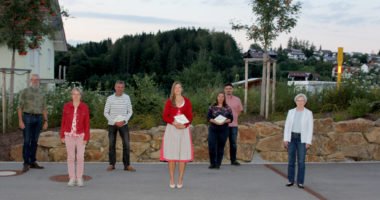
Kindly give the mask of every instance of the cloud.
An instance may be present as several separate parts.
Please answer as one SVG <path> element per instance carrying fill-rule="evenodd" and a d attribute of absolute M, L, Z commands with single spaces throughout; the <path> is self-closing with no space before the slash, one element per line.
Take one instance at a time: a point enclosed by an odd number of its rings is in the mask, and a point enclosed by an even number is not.
<path fill-rule="evenodd" d="M 336 2 L 331 2 L 326 6 L 331 10 L 329 11 L 336 12 L 347 12 L 349 10 L 354 8 L 354 5 L 353 4 L 346 1 L 340 1 Z"/>
<path fill-rule="evenodd" d="M 80 11 L 78 12 L 74 12 L 71 14 L 75 17 L 92 18 L 103 19 L 114 20 L 125 21 L 142 23 L 151 24 L 178 24 L 185 25 L 183 24 L 190 25 L 196 25 L 197 23 L 195 22 L 165 18 L 154 17 L 148 16 L 128 15 L 122 14 L 98 13 L 100 12 L 84 12 Z"/>

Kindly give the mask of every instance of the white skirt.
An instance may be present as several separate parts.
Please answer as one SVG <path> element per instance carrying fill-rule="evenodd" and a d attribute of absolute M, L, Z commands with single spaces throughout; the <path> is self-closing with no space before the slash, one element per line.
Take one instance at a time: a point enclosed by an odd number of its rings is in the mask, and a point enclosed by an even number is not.
<path fill-rule="evenodd" d="M 187 162 L 191 162 L 194 158 L 192 139 L 190 131 L 190 128 L 188 127 L 184 129 L 178 129 L 174 126 L 170 124 L 167 124 L 165 132 L 162 141 L 161 149 L 160 154 L 160 160 L 163 161 Z"/>

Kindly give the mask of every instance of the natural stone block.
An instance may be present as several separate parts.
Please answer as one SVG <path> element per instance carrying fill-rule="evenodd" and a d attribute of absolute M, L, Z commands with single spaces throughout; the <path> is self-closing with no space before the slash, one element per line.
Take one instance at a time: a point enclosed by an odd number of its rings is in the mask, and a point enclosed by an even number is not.
<path fill-rule="evenodd" d="M 41 133 L 38 141 L 38 145 L 44 147 L 48 148 L 52 148 L 61 146 L 65 146 L 62 143 L 59 135 L 58 132 L 46 131 L 48 132 L 45 132 Z"/>
<path fill-rule="evenodd" d="M 64 147 L 56 147 L 58 148 L 53 148 L 49 149 L 49 156 L 52 162 L 53 161 L 67 161 L 67 155 L 66 148 Z"/>
<path fill-rule="evenodd" d="M 331 132 L 327 134 L 334 142 L 335 140 L 335 144 L 337 144 L 337 146 L 343 147 L 355 145 L 363 145 L 367 144 L 367 142 L 364 137 L 362 133 L 358 132 L 353 132 L 339 133 L 335 133 Z"/>
<path fill-rule="evenodd" d="M 253 144 L 238 144 L 237 157 L 238 160 L 247 161 L 245 162 L 250 162 L 252 159 L 254 154 L 255 148 Z"/>
<path fill-rule="evenodd" d="M 253 127 L 253 129 L 257 131 L 260 138 L 263 138 L 275 135 L 280 134 L 283 132 L 283 129 L 277 125 L 274 124 L 269 122 L 257 122 Z"/>
<path fill-rule="evenodd" d="M 345 156 L 346 157 L 350 158 L 356 161 L 366 160 L 370 160 L 372 157 L 372 153 L 370 153 L 369 148 L 373 148 L 368 145 L 356 145 L 354 146 L 350 146 L 344 147 L 342 148 L 342 152 Z"/>
<path fill-rule="evenodd" d="M 270 151 L 279 152 L 286 151 L 283 146 L 283 135 L 281 134 L 277 134 L 279 135 L 276 135 L 260 139 L 256 147 L 257 150 L 265 152 Z"/>
<path fill-rule="evenodd" d="M 208 161 L 209 159 L 209 154 L 208 147 L 206 146 L 194 146 L 194 160 L 199 161 Z"/>
<path fill-rule="evenodd" d="M 344 153 L 340 152 L 336 152 L 336 153 L 331 154 L 326 157 L 326 160 L 329 161 L 335 162 L 344 161 L 346 160 Z"/>
<path fill-rule="evenodd" d="M 11 147 L 10 154 L 11 159 L 14 161 L 23 161 L 22 151 L 23 149 L 23 145 L 21 144 L 17 145 L 15 145 Z"/>
<path fill-rule="evenodd" d="M 238 143 L 245 144 L 256 144 L 257 142 L 256 137 L 257 135 L 255 129 L 251 128 L 247 126 L 239 126 L 238 131 Z"/>
<path fill-rule="evenodd" d="M 139 156 L 143 153 L 150 147 L 150 143 L 134 142 L 130 142 L 130 149 L 131 153 L 136 154 L 134 155 Z"/>
<path fill-rule="evenodd" d="M 335 132 L 339 133 L 352 132 L 366 132 L 374 126 L 374 122 L 362 118 L 358 118 L 353 120 L 343 121 L 335 123 Z"/>
<path fill-rule="evenodd" d="M 314 119 L 314 134 L 327 134 L 329 132 L 333 131 L 333 128 L 334 122 L 332 118 L 325 118 L 323 119 Z"/>
<path fill-rule="evenodd" d="M 365 133 L 365 137 L 367 138 L 368 142 L 373 143 L 380 144 L 380 127 L 376 127 L 374 128 L 370 131 L 371 132 Z"/>
<path fill-rule="evenodd" d="M 132 131 L 134 132 L 130 132 L 130 141 L 133 142 L 148 142 L 152 139 L 151 135 L 149 135 L 147 131 Z"/>
<path fill-rule="evenodd" d="M 314 135 L 313 138 L 311 147 L 309 151 L 308 150 L 308 154 L 316 155 L 320 156 L 327 155 L 331 154 L 336 151 L 337 147 L 334 141 L 329 138 L 322 135 Z"/>

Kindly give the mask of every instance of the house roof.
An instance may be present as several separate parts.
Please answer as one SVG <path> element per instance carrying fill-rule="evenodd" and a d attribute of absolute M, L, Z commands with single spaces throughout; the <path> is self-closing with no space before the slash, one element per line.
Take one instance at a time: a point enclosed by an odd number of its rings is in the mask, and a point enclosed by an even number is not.
<path fill-rule="evenodd" d="M 55 51 L 66 51 L 68 50 L 67 46 L 67 42 L 64 29 L 63 24 L 62 18 L 60 14 L 61 10 L 60 11 L 59 1 L 57 0 L 51 0 L 56 9 L 57 14 L 55 15 L 57 16 L 51 16 L 51 21 L 52 25 L 59 30 L 55 32 L 53 38 L 53 43 Z"/>
<path fill-rule="evenodd" d="M 310 77 L 308 76 L 313 75 L 315 77 L 319 77 L 321 76 L 317 73 L 306 72 L 298 71 L 291 71 L 288 73 L 288 77 Z"/>
<path fill-rule="evenodd" d="M 251 82 L 261 81 L 261 78 L 249 78 L 247 81 L 250 83 Z M 245 80 L 240 80 L 242 81 L 233 82 L 232 85 L 240 85 L 245 83 Z"/>
<path fill-rule="evenodd" d="M 260 50 L 253 49 L 249 49 L 248 51 L 243 54 L 243 58 L 251 58 L 261 60 L 263 59 L 263 56 L 264 52 Z M 272 59 L 276 59 L 277 57 L 277 53 L 273 51 L 268 51 L 269 57 Z"/>

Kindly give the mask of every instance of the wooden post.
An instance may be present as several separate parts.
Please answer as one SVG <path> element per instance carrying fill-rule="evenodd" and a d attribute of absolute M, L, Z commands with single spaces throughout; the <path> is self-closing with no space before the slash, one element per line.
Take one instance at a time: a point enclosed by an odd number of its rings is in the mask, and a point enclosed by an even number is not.
<path fill-rule="evenodd" d="M 276 90 L 276 59 L 273 63 L 272 78 L 272 109 L 271 113 L 274 113 L 275 111 L 275 106 Z"/>
<path fill-rule="evenodd" d="M 61 80 L 62 78 L 62 65 L 59 65 L 58 75 L 58 79 Z"/>
<path fill-rule="evenodd" d="M 63 66 L 63 80 L 66 80 L 66 66 Z"/>
<path fill-rule="evenodd" d="M 266 69 L 267 59 L 267 55 L 265 52 L 263 55 L 263 61 L 262 74 L 261 87 L 261 91 L 260 108 L 260 115 L 263 116 L 264 116 L 265 112 L 265 94 L 266 86 L 265 88 L 266 82 Z"/>
<path fill-rule="evenodd" d="M 3 77 L 2 82 L 3 82 L 2 87 L 2 130 L 3 134 L 5 134 L 6 128 L 6 110 L 7 112 L 6 107 L 6 76 L 5 69 L 3 69 L 2 73 Z"/>
<path fill-rule="evenodd" d="M 247 105 L 248 89 L 248 59 L 245 59 L 245 81 L 244 96 L 244 113 L 247 113 Z"/>
<path fill-rule="evenodd" d="M 269 101 L 270 95 L 269 97 L 270 93 L 270 67 L 271 63 L 268 59 L 267 63 L 266 82 L 266 89 L 265 106 L 265 119 L 268 119 L 269 113 Z"/>

